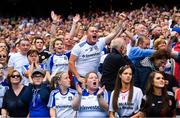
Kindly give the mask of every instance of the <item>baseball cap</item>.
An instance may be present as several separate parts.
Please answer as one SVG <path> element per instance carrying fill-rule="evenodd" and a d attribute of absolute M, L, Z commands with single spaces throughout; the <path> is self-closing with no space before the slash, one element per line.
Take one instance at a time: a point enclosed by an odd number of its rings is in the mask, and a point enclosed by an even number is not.
<path fill-rule="evenodd" d="M 174 28 L 171 30 L 174 31 L 178 33 L 180 33 L 180 28 L 178 27 Z"/>
<path fill-rule="evenodd" d="M 35 74 L 39 74 L 43 75 L 44 78 L 45 75 L 45 71 L 44 70 L 40 68 L 37 68 L 33 70 L 32 75 L 33 77 Z"/>

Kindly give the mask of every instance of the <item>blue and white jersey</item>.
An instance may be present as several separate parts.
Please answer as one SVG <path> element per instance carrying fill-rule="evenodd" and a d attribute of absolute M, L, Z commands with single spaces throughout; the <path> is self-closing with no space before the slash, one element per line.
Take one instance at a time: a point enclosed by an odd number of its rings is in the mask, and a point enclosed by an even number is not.
<path fill-rule="evenodd" d="M 26 64 L 28 65 L 24 65 L 22 68 L 22 74 L 24 75 L 25 72 L 29 70 L 30 66 L 30 64 Z M 44 64 L 40 64 L 39 67 L 44 70 L 45 70 L 45 65 Z"/>
<path fill-rule="evenodd" d="M 56 89 L 51 92 L 48 104 L 48 107 L 52 108 L 56 110 L 56 117 L 59 118 L 71 118 L 75 117 L 77 112 L 72 109 L 72 100 L 75 95 L 76 94 L 78 93 L 74 90 L 69 88 L 67 94 L 62 94 L 59 89 Z"/>
<path fill-rule="evenodd" d="M 93 71 L 98 72 L 98 68 L 100 60 L 101 54 L 102 51 L 105 46 L 106 42 L 105 44 L 105 38 L 101 38 L 95 43 L 97 44 L 92 45 L 88 44 L 86 40 L 84 40 L 80 42 L 74 46 L 71 53 L 77 57 L 76 64 L 76 68 L 79 74 L 79 75 L 84 77 L 87 73 Z"/>
<path fill-rule="evenodd" d="M 30 66 L 30 64 L 25 64 L 27 65 L 22 66 L 22 73 L 23 79 L 22 77 L 21 83 L 26 86 L 30 85 L 29 84 L 29 79 L 25 76 L 25 72 L 29 70 Z M 45 70 L 45 65 L 44 64 L 40 64 L 39 66 L 41 69 Z"/>
<path fill-rule="evenodd" d="M 99 104 L 97 96 L 97 92 L 96 92 L 92 95 L 90 95 L 86 89 L 82 92 L 81 102 L 80 107 L 77 113 L 77 117 L 80 118 L 87 118 L 85 117 L 92 118 L 90 117 L 95 118 L 95 117 L 102 118 L 106 118 L 108 114 L 107 114 L 105 110 L 99 106 Z M 108 104 L 108 94 L 106 90 L 103 94 L 103 97 Z"/>
<path fill-rule="evenodd" d="M 131 116 L 136 113 L 140 110 L 141 101 L 142 101 L 143 94 L 140 88 L 134 87 L 133 88 L 133 95 L 131 103 L 128 103 L 128 101 L 129 91 L 125 92 L 120 92 L 118 99 L 118 110 L 117 115 L 118 113 L 119 117 L 127 117 Z M 109 111 L 110 111 L 114 112 L 113 105 L 113 98 L 114 92 L 113 90 L 111 96 L 110 100 Z"/>
<path fill-rule="evenodd" d="M 67 53 L 66 53 L 62 55 L 59 55 L 53 54 L 49 57 L 47 65 L 47 72 L 48 70 L 51 74 L 51 78 L 52 77 L 58 72 L 68 72 L 68 63 L 69 53 L 71 52 Z"/>

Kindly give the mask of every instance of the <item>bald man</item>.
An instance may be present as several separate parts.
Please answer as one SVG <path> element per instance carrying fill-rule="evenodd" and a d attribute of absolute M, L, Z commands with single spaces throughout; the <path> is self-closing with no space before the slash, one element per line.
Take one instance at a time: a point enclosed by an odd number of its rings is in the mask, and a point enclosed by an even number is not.
<path fill-rule="evenodd" d="M 103 66 L 102 72 L 102 76 L 101 81 L 102 85 L 105 85 L 107 91 L 111 93 L 113 91 L 115 83 L 115 81 L 119 68 L 126 65 L 132 65 L 131 61 L 128 59 L 126 55 L 127 45 L 124 39 L 122 38 L 117 38 L 113 40 L 112 39 L 111 46 L 112 49 L 110 54 L 108 54 L 104 61 Z"/>

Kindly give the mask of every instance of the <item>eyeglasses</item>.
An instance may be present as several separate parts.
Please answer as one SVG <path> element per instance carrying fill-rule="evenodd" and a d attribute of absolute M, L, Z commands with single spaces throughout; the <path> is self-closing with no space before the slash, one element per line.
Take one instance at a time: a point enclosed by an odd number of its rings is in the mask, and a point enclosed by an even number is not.
<path fill-rule="evenodd" d="M 14 75 L 10 76 L 13 78 L 17 77 L 18 78 L 21 76 L 19 75 Z"/>
<path fill-rule="evenodd" d="M 0 55 L 0 58 L 6 58 L 8 56 L 4 55 Z"/>

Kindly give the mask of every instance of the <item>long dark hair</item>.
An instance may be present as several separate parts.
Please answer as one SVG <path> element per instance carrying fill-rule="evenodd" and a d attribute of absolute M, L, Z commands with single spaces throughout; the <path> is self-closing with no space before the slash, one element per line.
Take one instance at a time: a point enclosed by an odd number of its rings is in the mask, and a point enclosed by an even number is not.
<path fill-rule="evenodd" d="M 118 110 L 118 99 L 120 91 L 122 87 L 122 82 L 120 77 L 118 76 L 123 74 L 122 73 L 126 70 L 126 69 L 131 68 L 132 71 L 132 69 L 130 65 L 126 65 L 122 67 L 119 69 L 119 70 L 116 78 L 114 91 L 113 98 L 113 108 L 115 111 L 116 113 Z M 133 81 L 131 78 L 130 87 L 128 98 L 128 102 L 129 104 L 132 100 L 133 94 Z"/>
<path fill-rule="evenodd" d="M 160 74 L 163 76 L 162 72 L 157 71 L 153 71 L 155 72 L 150 73 L 146 88 L 146 90 L 145 103 L 143 107 L 142 105 L 142 111 L 143 111 L 145 116 L 149 116 L 150 115 L 149 113 L 151 106 L 153 98 L 153 94 L 154 90 L 153 82 L 154 80 L 155 74 L 159 73 Z M 166 114 L 169 109 L 168 103 L 168 99 L 166 86 L 162 88 L 162 104 L 163 102 L 162 106 L 163 105 L 161 110 L 161 114 L 164 115 Z"/>

